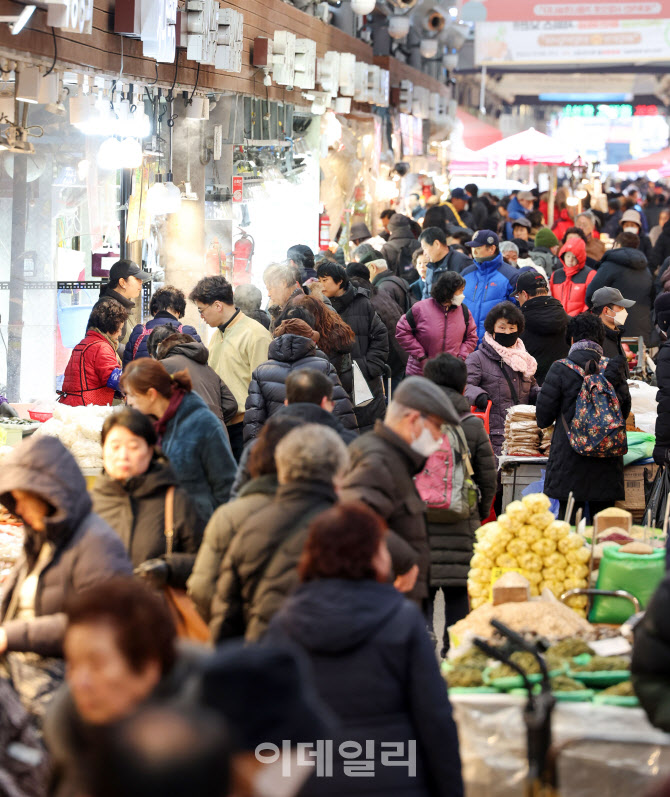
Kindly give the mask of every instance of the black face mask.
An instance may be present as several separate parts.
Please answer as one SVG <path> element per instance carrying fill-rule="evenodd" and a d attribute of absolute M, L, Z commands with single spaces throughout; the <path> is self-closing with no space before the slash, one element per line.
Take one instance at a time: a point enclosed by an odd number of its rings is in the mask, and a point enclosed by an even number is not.
<path fill-rule="evenodd" d="M 519 332 L 514 332 L 512 333 L 494 333 L 493 337 L 495 341 L 504 347 L 508 348 L 513 346 L 519 338 Z"/>

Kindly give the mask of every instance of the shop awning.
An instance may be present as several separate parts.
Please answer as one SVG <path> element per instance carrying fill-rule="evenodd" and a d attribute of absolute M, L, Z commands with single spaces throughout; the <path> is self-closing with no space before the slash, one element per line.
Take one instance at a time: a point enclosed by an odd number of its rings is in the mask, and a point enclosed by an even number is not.
<path fill-rule="evenodd" d="M 491 160 L 482 157 L 478 152 L 474 152 L 468 149 L 460 149 L 453 152 L 450 160 L 448 166 L 449 171 L 451 175 L 485 175 L 497 171 L 499 165 L 497 160 Z"/>
<path fill-rule="evenodd" d="M 618 164 L 618 172 L 644 172 L 651 169 L 658 170 L 665 165 L 670 163 L 670 146 L 658 152 L 636 159 L 622 162 Z"/>
<path fill-rule="evenodd" d="M 569 166 L 576 160 L 577 153 L 568 148 L 559 141 L 532 128 L 531 128 L 518 134 L 510 136 L 477 152 L 481 158 L 503 159 L 510 165 L 538 164 L 560 166 Z"/>
<path fill-rule="evenodd" d="M 459 108 L 457 111 L 457 120 L 461 122 L 463 126 L 463 142 L 466 147 L 471 150 L 478 150 L 496 142 L 501 140 L 503 136 L 500 130 L 496 127 L 479 119 L 473 115 Z"/>

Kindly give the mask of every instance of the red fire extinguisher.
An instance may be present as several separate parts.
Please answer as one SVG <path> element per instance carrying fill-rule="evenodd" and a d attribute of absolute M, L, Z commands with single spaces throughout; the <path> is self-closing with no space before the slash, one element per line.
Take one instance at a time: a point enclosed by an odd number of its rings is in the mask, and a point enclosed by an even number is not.
<path fill-rule="evenodd" d="M 251 279 L 252 259 L 255 246 L 254 239 L 247 233 L 241 229 L 241 234 L 233 248 L 233 283 L 235 286 L 250 283 Z"/>
<path fill-rule="evenodd" d="M 325 212 L 319 215 L 319 231 L 318 242 L 320 251 L 324 251 L 329 248 L 330 240 L 330 221 L 329 217 Z"/>

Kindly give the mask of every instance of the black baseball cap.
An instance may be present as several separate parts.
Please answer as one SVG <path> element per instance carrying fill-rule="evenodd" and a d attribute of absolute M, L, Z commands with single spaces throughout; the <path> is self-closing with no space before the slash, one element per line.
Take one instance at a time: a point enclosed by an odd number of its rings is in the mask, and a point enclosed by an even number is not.
<path fill-rule="evenodd" d="M 512 295 L 516 296 L 523 291 L 542 289 L 548 289 L 548 285 L 545 277 L 535 270 L 520 273 L 517 279 L 514 291 Z"/>
<path fill-rule="evenodd" d="M 471 241 L 465 243 L 464 246 L 471 248 L 483 246 L 499 246 L 500 241 L 498 235 L 494 232 L 490 230 L 479 230 Z"/>
<path fill-rule="evenodd" d="M 111 266 L 109 273 L 109 283 L 118 283 L 120 279 L 127 279 L 132 276 L 137 278 L 144 282 L 152 280 L 152 275 L 144 271 L 133 261 L 124 259 L 118 261 Z"/>

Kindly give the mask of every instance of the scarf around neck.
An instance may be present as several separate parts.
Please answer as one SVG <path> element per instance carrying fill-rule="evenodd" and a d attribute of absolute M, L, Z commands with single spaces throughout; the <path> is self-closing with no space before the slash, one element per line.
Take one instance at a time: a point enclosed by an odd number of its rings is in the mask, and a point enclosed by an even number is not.
<path fill-rule="evenodd" d="M 108 334 L 95 327 L 91 327 L 89 331 L 95 331 L 106 339 L 112 346 L 116 355 L 117 360 L 120 366 L 122 362 L 118 354 L 119 342 L 110 337 Z"/>
<path fill-rule="evenodd" d="M 519 372 L 530 379 L 537 371 L 537 362 L 534 357 L 527 352 L 521 339 L 519 338 L 512 347 L 505 347 L 495 341 L 491 334 L 486 332 L 483 340 L 491 347 L 512 370 Z"/>
<path fill-rule="evenodd" d="M 169 421 L 175 416 L 187 392 L 181 388 L 175 389 L 165 412 L 161 418 L 155 423 L 155 427 L 158 438 L 157 445 L 160 446 Z"/>

